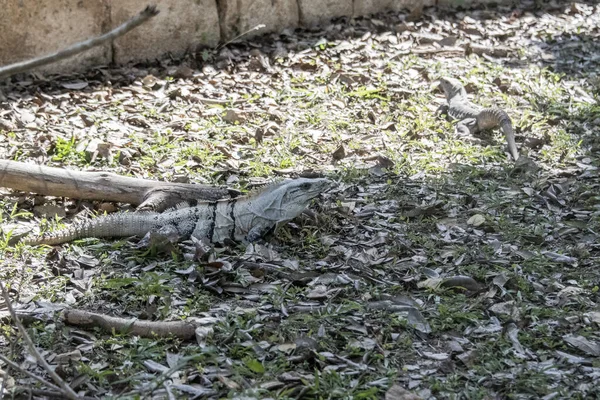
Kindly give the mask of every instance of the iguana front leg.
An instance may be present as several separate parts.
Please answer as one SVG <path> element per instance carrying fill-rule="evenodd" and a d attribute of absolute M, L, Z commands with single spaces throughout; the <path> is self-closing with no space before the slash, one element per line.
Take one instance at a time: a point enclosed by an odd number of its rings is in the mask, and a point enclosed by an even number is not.
<path fill-rule="evenodd" d="M 455 126 L 455 131 L 458 135 L 462 136 L 469 135 L 476 135 L 479 131 L 476 118 L 466 118 L 458 121 Z M 448 120 L 456 120 L 450 114 L 449 108 L 448 104 L 443 104 L 438 107 L 435 113 L 438 115 L 445 115 Z"/>
<path fill-rule="evenodd" d="M 449 108 L 448 104 L 441 104 L 437 109 L 434 114 L 437 115 L 443 115 L 448 116 L 449 112 Z"/>
<path fill-rule="evenodd" d="M 249 242 L 253 242 L 265 237 L 268 235 L 276 233 L 281 227 L 285 225 L 288 221 L 277 221 L 274 225 L 270 226 L 257 226 L 251 229 L 249 233 L 247 234 L 246 239 Z"/>
<path fill-rule="evenodd" d="M 274 226 L 263 226 L 259 224 L 250 229 L 246 236 L 246 241 L 252 243 L 257 241 L 274 229 Z"/>

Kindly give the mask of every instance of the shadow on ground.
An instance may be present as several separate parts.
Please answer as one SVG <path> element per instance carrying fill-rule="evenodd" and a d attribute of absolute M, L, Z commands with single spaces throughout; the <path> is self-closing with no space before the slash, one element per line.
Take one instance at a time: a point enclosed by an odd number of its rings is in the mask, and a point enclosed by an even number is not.
<path fill-rule="evenodd" d="M 395 383 L 423 398 L 462 396 L 469 398 L 597 396 L 598 296 L 598 188 L 593 71 L 586 75 L 575 67 L 595 59 L 594 25 L 576 34 L 559 32 L 547 38 L 544 14 L 557 30 L 577 27 L 581 19 L 554 9 L 513 14 L 513 9 L 491 9 L 454 16 L 427 11 L 415 22 L 391 13 L 349 21 L 340 20 L 325 28 L 264 37 L 187 57 L 182 63 L 170 60 L 42 80 L 19 77 L 5 92 L 9 100 L 1 104 L 3 123 L 1 157 L 80 168 L 104 169 L 131 175 L 241 185 L 278 174 L 291 177 L 313 168 L 340 182 L 340 188 L 316 201 L 317 219 L 303 216 L 283 227 L 268 244 L 220 248 L 198 261 L 187 243 L 168 254 L 155 254 L 122 241 L 81 242 L 50 250 L 28 247 L 2 248 L 0 276 L 14 287 L 15 304 L 34 313 L 58 303 L 149 320 L 207 318 L 213 323 L 196 342 L 80 332 L 57 323 L 34 324 L 29 330 L 62 369 L 61 373 L 89 396 L 168 396 L 168 390 L 213 398 L 244 394 L 258 398 L 381 398 Z M 506 105 L 523 135 L 550 140 L 529 154 L 544 168 L 537 174 L 515 174 L 497 133 L 492 141 L 471 143 L 453 134 L 453 125 L 434 114 L 442 96 L 434 92 L 434 80 L 449 73 L 466 81 L 476 102 Z M 4 235 L 12 224 L 34 229 L 44 220 L 14 215 L 14 210 L 35 212 L 42 200 L 66 211 L 70 220 L 83 206 L 68 199 L 44 199 L 7 194 L 2 201 Z M 507 57 L 464 55 L 465 44 L 506 45 L 511 51 Z M 17 346 L 9 347 L 15 336 L 8 332 L 0 342 L 13 359 L 23 362 L 27 354 Z M 92 140 L 109 150 L 88 158 Z M 22 393 L 28 378 L 16 373 L 15 392 Z M 164 373 L 188 356 L 196 357 L 178 367 L 176 377 Z M 577 15 L 598 13 L 583 6 Z M 99 211 L 108 205 L 86 204 Z"/>

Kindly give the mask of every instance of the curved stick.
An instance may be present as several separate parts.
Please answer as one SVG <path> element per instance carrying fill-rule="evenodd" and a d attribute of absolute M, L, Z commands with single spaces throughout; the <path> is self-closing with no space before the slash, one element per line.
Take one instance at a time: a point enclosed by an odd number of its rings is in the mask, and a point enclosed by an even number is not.
<path fill-rule="evenodd" d="M 67 48 L 54 53 L 43 56 L 30 60 L 20 62 L 5 66 L 0 68 L 0 79 L 19 73 L 27 71 L 37 67 L 58 61 L 97 46 L 125 34 L 159 13 L 155 6 L 147 6 L 142 12 L 106 34 L 77 43 Z"/>

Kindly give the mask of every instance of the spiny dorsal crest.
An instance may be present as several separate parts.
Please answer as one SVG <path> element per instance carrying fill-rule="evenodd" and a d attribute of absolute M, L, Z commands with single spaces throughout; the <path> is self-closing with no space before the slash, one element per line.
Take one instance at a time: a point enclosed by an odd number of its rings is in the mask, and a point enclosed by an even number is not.
<path fill-rule="evenodd" d="M 268 191 L 271 191 L 276 188 L 286 183 L 291 181 L 291 179 L 286 179 L 278 177 L 279 178 L 273 178 L 263 183 L 253 186 L 254 187 L 243 196 L 244 197 L 251 198 L 259 195 Z"/>
<path fill-rule="evenodd" d="M 258 196 L 263 193 L 274 189 L 282 184 L 292 181 L 289 179 L 278 178 L 274 178 L 262 183 L 256 185 L 249 191 L 245 194 L 234 198 L 240 200 L 240 199 L 251 198 Z M 186 200 L 178 203 L 174 206 L 164 210 L 162 213 L 167 213 L 204 204 L 215 203 L 210 201 L 204 201 Z M 226 202 L 231 200 L 233 200 L 229 198 L 225 198 L 217 201 L 222 201 Z"/>
<path fill-rule="evenodd" d="M 165 209 L 162 213 L 167 213 L 187 208 L 194 207 L 198 205 L 198 201 L 194 200 L 185 200 L 187 201 L 182 201 L 176 204 L 175 206 Z"/>

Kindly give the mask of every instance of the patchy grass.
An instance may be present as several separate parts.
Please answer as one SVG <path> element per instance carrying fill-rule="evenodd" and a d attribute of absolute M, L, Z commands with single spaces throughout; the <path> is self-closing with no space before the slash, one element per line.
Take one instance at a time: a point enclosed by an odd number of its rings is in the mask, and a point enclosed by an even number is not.
<path fill-rule="evenodd" d="M 183 397 L 326 398 L 378 399 L 397 385 L 423 398 L 591 398 L 598 395 L 600 338 L 598 250 L 599 213 L 597 41 L 591 39 L 600 15 L 596 8 L 577 3 L 566 8 L 542 11 L 484 10 L 449 16 L 428 10 L 415 25 L 394 14 L 334 23 L 324 30 L 303 31 L 232 45 L 172 64 L 132 66 L 26 83 L 16 78 L 2 89 L 9 100 L 3 103 L 0 151 L 2 158 L 80 169 L 102 169 L 126 175 L 179 181 L 230 185 L 245 190 L 275 177 L 317 172 L 339 182 L 339 188 L 314 202 L 315 219 L 304 215 L 280 228 L 266 243 L 216 248 L 199 262 L 187 242 L 167 253 L 136 247 L 133 240 L 81 240 L 56 248 L 16 245 L 10 240 L 24 231 L 56 229 L 83 209 L 103 210 L 101 204 L 4 192 L 0 205 L 0 279 L 9 286 L 16 307 L 44 319 L 28 325 L 28 332 L 65 379 L 88 396 L 115 398 Z M 434 83 L 442 74 L 460 78 L 477 104 L 502 106 L 514 120 L 519 148 L 542 167 L 538 173 L 515 173 L 500 131 L 468 139 L 454 134 L 454 124 L 435 113 L 444 100 Z M 144 320 L 204 319 L 208 334 L 193 341 L 132 337 L 122 332 L 83 331 L 53 319 L 51 303 Z M 454 45 L 508 46 L 507 58 L 449 53 L 446 45 L 428 45 L 421 32 L 458 38 Z M 1 352 L 29 370 L 45 374 L 29 360 L 14 328 L 2 313 Z M 16 398 L 41 387 L 20 372 L 9 370 L 4 395 Z M 62 83 L 84 78 L 89 86 L 79 91 L 63 89 Z M 66 211 L 66 218 L 56 217 L 54 211 Z"/>

